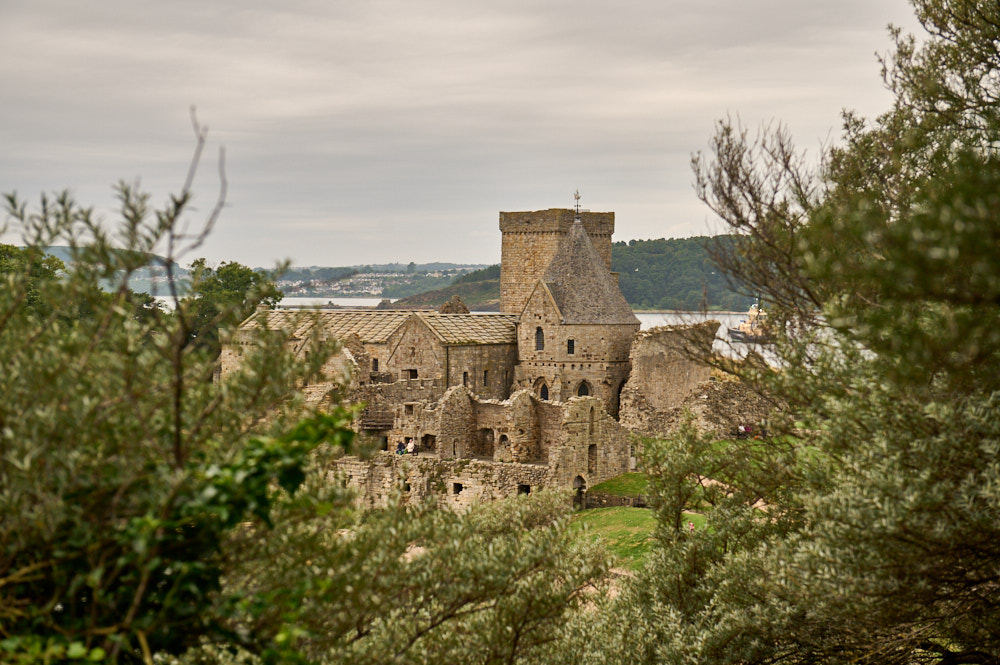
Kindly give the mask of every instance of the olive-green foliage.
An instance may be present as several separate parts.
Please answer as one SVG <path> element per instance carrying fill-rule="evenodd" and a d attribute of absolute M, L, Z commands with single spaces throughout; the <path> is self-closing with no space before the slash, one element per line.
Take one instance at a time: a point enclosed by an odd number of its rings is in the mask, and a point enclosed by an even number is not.
<path fill-rule="evenodd" d="M 191 264 L 190 271 L 191 285 L 184 302 L 189 312 L 189 339 L 198 346 L 208 350 L 217 357 L 220 351 L 219 328 L 233 327 L 242 321 L 261 305 L 272 309 L 283 296 L 274 283 L 272 275 L 252 269 L 237 262 L 224 262 L 215 268 L 209 267 L 204 259 L 197 259 Z"/>
<path fill-rule="evenodd" d="M 238 554 L 227 582 L 232 586 L 255 588 L 266 604 L 248 608 L 241 629 L 251 634 L 276 633 L 276 644 L 289 646 L 315 662 L 341 663 L 528 662 L 543 662 L 564 621 L 585 601 L 580 591 L 602 577 L 607 568 L 604 552 L 596 545 L 575 539 L 568 529 L 568 497 L 560 493 L 539 493 L 481 505 L 462 515 L 428 505 L 404 506 L 401 493 L 388 508 L 369 512 L 357 519 L 346 513 L 332 513 L 320 521 L 311 503 L 325 491 L 323 480 L 314 476 L 297 500 L 281 505 L 274 533 L 243 532 L 232 550 Z"/>
<path fill-rule="evenodd" d="M 608 622 L 601 648 L 574 654 L 590 662 L 809 663 L 1000 663 L 1000 242 L 1000 157 L 997 153 L 1000 7 L 975 0 L 914 0 L 914 7 L 931 37 L 921 46 L 898 34 L 886 77 L 897 99 L 889 112 L 869 122 L 847 114 L 843 145 L 830 152 L 820 173 L 809 173 L 781 129 L 756 137 L 722 122 L 709 157 L 695 158 L 696 178 L 703 199 L 748 240 L 723 258 L 723 266 L 751 289 L 761 289 L 775 324 L 777 371 L 750 363 L 736 370 L 788 405 L 770 424 L 773 438 L 719 445 L 686 428 L 670 440 L 644 446 L 658 517 L 658 545 L 647 566 L 609 611 L 635 629 L 624 633 Z M 684 536 L 680 513 L 705 504 L 708 529 Z"/>
<path fill-rule="evenodd" d="M 45 315 L 51 311 L 51 303 L 45 301 L 44 294 L 46 284 L 52 281 L 65 266 L 58 258 L 48 255 L 38 248 L 25 249 L 0 243 L 0 273 L 5 281 L 3 285 L 10 294 L 16 294 L 21 307 L 38 315 Z"/>
<path fill-rule="evenodd" d="M 234 639 L 228 624 L 229 604 L 253 597 L 245 589 L 219 594 L 224 545 L 243 521 L 269 522 L 276 489 L 294 493 L 302 479 L 309 452 L 322 442 L 344 447 L 351 440 L 345 412 L 335 408 L 273 438 L 249 435 L 268 413 L 279 427 L 294 384 L 315 374 L 329 350 L 318 347 L 305 364 L 288 356 L 281 333 L 262 338 L 258 349 L 248 349 L 246 367 L 222 385 L 212 385 L 212 358 L 187 344 L 186 307 L 172 315 L 136 301 L 123 280 L 110 295 L 98 288 L 102 280 L 138 269 L 152 246 L 174 231 L 163 219 L 183 213 L 183 202 L 152 220 L 143 195 L 124 185 L 119 188 L 122 219 L 118 234 L 134 252 L 116 252 L 103 229 L 65 194 L 32 210 L 13 196 L 8 199 L 8 220 L 25 234 L 25 255 L 32 256 L 58 239 L 70 243 L 76 259 L 65 271 L 47 273 L 41 281 L 31 261 L 4 265 L 4 279 L 16 287 L 0 291 L 0 530 L 0 647 L 6 661 L 73 659 L 80 654 L 115 662 L 160 652 L 180 653 L 204 639 Z M 38 306 L 25 306 L 33 290 Z"/>

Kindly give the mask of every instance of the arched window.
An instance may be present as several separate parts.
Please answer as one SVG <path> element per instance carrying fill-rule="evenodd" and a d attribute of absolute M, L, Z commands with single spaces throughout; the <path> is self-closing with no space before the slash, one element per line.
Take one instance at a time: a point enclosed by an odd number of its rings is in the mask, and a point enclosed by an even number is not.
<path fill-rule="evenodd" d="M 535 343 L 537 352 L 538 351 L 544 350 L 544 333 L 542 327 L 536 327 L 535 338 Z"/>
<path fill-rule="evenodd" d="M 589 387 L 586 381 L 582 381 L 579 386 L 577 392 L 577 396 L 589 396 L 590 392 Z"/>
<path fill-rule="evenodd" d="M 575 354 L 575 339 L 567 339 L 567 354 L 571 355 Z"/>
<path fill-rule="evenodd" d="M 543 383 L 540 388 L 539 393 L 540 398 L 547 401 L 549 398 L 549 393 L 547 385 Z"/>

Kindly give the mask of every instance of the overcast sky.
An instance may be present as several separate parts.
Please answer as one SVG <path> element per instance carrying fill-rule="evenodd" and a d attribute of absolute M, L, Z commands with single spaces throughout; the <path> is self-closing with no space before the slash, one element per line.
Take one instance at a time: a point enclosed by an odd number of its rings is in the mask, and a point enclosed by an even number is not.
<path fill-rule="evenodd" d="M 189 109 L 209 128 L 210 145 L 195 187 L 200 211 L 210 208 L 217 182 L 216 151 L 225 146 L 229 203 L 212 238 L 197 252 L 212 261 L 235 260 L 262 267 L 287 258 L 297 265 L 342 265 L 412 260 L 493 263 L 499 260 L 498 212 L 571 206 L 578 187 L 584 208 L 616 212 L 616 240 L 709 235 L 720 229 L 693 194 L 690 156 L 706 146 L 716 119 L 737 114 L 749 127 L 774 119 L 786 122 L 798 143 L 812 153 L 839 134 L 839 113 L 845 106 L 873 116 L 888 105 L 875 54 L 888 50 L 887 23 L 914 26 L 906 0 L 281 0 L 156 0 L 0 0 L 0 190 L 30 196 L 65 188 L 112 220 L 112 183 L 139 179 L 158 205 L 181 185 L 194 144 Z"/>

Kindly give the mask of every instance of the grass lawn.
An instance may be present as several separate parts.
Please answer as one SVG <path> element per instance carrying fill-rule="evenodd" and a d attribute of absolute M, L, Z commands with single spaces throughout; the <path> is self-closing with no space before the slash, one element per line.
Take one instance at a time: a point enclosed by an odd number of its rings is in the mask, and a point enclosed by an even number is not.
<path fill-rule="evenodd" d="M 633 570 L 637 570 L 642 567 L 646 556 L 653 544 L 652 535 L 655 525 L 655 520 L 652 511 L 644 508 L 612 507 L 579 511 L 573 515 L 570 527 L 571 531 L 582 532 L 586 526 L 586 537 L 600 540 L 617 560 L 616 565 Z M 694 522 L 696 529 L 703 528 L 705 518 L 701 515 L 685 513 L 685 520 Z"/>
<path fill-rule="evenodd" d="M 590 492 L 619 496 L 638 496 L 648 494 L 648 478 L 645 473 L 637 472 L 630 472 L 610 479 L 591 488 Z"/>

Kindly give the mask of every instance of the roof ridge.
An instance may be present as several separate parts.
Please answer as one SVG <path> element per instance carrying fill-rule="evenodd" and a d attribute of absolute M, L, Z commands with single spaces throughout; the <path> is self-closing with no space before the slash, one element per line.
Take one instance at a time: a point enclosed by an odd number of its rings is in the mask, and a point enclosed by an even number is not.
<path fill-rule="evenodd" d="M 607 269 L 580 220 L 575 220 L 567 234 L 563 237 L 555 254 L 542 278 L 562 315 L 564 323 L 586 324 L 591 323 L 616 324 L 634 324 L 639 322 L 624 297 L 617 282 Z"/>

